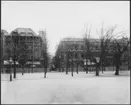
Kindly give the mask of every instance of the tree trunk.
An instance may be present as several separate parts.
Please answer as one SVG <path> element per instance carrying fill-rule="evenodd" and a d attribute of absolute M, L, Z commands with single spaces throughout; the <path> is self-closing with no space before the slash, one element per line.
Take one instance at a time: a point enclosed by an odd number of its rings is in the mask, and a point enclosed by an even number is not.
<path fill-rule="evenodd" d="M 128 70 L 130 70 L 130 61 L 128 59 Z"/>
<path fill-rule="evenodd" d="M 86 61 L 86 69 L 85 67 L 86 75 L 88 73 L 88 69 L 87 58 Z"/>
<path fill-rule="evenodd" d="M 77 68 L 76 69 L 78 75 L 78 64 L 76 66 Z"/>
<path fill-rule="evenodd" d="M 73 62 L 72 60 L 72 66 L 71 71 L 72 73 L 71 72 L 73 78 Z"/>
<path fill-rule="evenodd" d="M 102 74 L 103 72 L 103 68 L 104 70 L 103 64 L 103 60 L 101 63 Z"/>
<path fill-rule="evenodd" d="M 10 81 L 12 81 L 12 74 L 10 74 Z"/>
<path fill-rule="evenodd" d="M 99 66 L 100 65 L 96 64 L 96 76 L 99 76 Z"/>
<path fill-rule="evenodd" d="M 44 78 L 46 78 L 47 68 L 45 68 L 44 74 Z"/>
<path fill-rule="evenodd" d="M 26 68 L 28 69 L 28 73 L 29 73 L 30 67 Z"/>
<path fill-rule="evenodd" d="M 10 63 L 10 81 L 12 81 L 12 67 Z"/>
<path fill-rule="evenodd" d="M 14 78 L 16 78 L 16 61 L 14 59 Z"/>
<path fill-rule="evenodd" d="M 33 72 L 33 64 L 32 66 L 32 74 Z"/>
<path fill-rule="evenodd" d="M 113 72 L 115 68 L 114 62 L 113 65 Z"/>
<path fill-rule="evenodd" d="M 72 69 L 72 74 L 71 72 L 73 78 L 73 67 Z"/>
<path fill-rule="evenodd" d="M 30 66 L 29 69 L 29 73 L 31 73 L 32 68 Z"/>
<path fill-rule="evenodd" d="M 103 63 L 102 65 L 102 74 L 103 72 Z"/>
<path fill-rule="evenodd" d="M 86 75 L 88 72 L 88 66 L 86 64 Z"/>
<path fill-rule="evenodd" d="M 121 59 L 120 59 L 122 55 L 122 53 L 118 52 L 115 54 L 115 64 L 116 68 L 115 75 L 119 75 L 119 71 L 121 63 Z"/>
<path fill-rule="evenodd" d="M 62 72 L 64 72 L 64 67 L 62 67 Z"/>
<path fill-rule="evenodd" d="M 66 64 L 66 74 L 68 74 L 68 64 Z"/>
<path fill-rule="evenodd" d="M 92 72 L 92 63 L 90 66 L 90 72 Z"/>
<path fill-rule="evenodd" d="M 104 69 L 104 71 L 106 71 L 106 67 L 104 63 L 104 67 L 103 65 Z"/>
<path fill-rule="evenodd" d="M 99 70 L 100 69 L 96 68 L 96 76 L 99 76 Z"/>
<path fill-rule="evenodd" d="M 61 72 L 61 66 L 59 62 L 59 72 Z"/>
<path fill-rule="evenodd" d="M 119 75 L 119 65 L 116 65 L 116 70 L 115 75 Z"/>
<path fill-rule="evenodd" d="M 68 74 L 68 68 L 66 68 L 66 74 Z"/>
<path fill-rule="evenodd" d="M 24 64 L 22 67 L 22 76 L 24 73 Z"/>

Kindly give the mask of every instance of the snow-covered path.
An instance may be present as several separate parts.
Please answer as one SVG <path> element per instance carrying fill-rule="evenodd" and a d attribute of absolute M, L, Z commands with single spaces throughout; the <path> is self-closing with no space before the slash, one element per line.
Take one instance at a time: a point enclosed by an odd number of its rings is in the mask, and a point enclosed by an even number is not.
<path fill-rule="evenodd" d="M 120 74 L 124 74 L 120 76 L 115 76 L 114 77 L 113 72 L 106 72 L 100 76 L 98 77 L 94 76 L 94 73 L 84 74 L 86 73 L 81 72 L 78 74 L 74 73 L 74 78 L 73 76 L 72 78 L 70 74 L 66 75 L 65 73 L 48 73 L 47 75 L 47 79 L 43 78 L 43 73 L 24 74 L 23 77 L 21 74 L 17 74 L 17 79 L 13 79 L 13 81 L 11 82 L 2 80 L 1 83 L 1 103 L 4 104 L 46 104 L 51 103 L 49 104 L 56 103 L 78 103 L 83 104 L 81 103 L 90 104 L 103 104 L 101 103 L 108 104 L 129 104 L 130 102 L 130 80 L 129 71 L 127 76 L 124 75 L 125 72 L 124 72 Z M 6 74 L 6 80 L 8 76 Z"/>

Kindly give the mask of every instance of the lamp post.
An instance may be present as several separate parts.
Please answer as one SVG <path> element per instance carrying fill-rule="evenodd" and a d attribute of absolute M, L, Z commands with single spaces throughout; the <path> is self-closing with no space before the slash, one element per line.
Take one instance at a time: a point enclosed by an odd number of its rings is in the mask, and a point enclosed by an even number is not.
<path fill-rule="evenodd" d="M 9 59 L 10 69 L 10 81 L 12 81 L 12 58 Z"/>
<path fill-rule="evenodd" d="M 96 58 L 97 63 L 99 63 L 100 59 L 101 58 L 97 57 Z"/>
<path fill-rule="evenodd" d="M 128 64 L 128 70 L 130 70 L 131 68 L 131 54 L 129 52 Z"/>
<path fill-rule="evenodd" d="M 59 56 L 59 72 L 61 72 L 61 56 Z"/>
<path fill-rule="evenodd" d="M 33 72 L 34 60 L 34 42 L 35 38 L 36 37 L 32 36 L 32 74 Z"/>
<path fill-rule="evenodd" d="M 74 70 L 74 63 L 73 65 L 74 61 L 74 52 L 75 51 L 71 50 L 71 74 L 73 78 L 73 70 L 74 72 L 73 68 Z"/>
<path fill-rule="evenodd" d="M 96 76 L 99 76 L 99 68 L 100 64 L 99 66 L 100 60 L 100 58 L 98 57 L 96 57 Z"/>

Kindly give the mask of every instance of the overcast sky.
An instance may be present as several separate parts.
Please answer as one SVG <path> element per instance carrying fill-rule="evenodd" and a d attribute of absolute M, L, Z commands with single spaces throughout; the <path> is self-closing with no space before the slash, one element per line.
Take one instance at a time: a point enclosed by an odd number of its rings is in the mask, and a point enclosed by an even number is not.
<path fill-rule="evenodd" d="M 118 31 L 123 29 L 127 29 L 129 33 L 130 26 L 129 28 L 130 23 L 129 6 L 129 1 L 2 1 L 2 14 L 2 20 L 1 18 L 2 24 L 1 23 L 2 29 L 4 29 L 10 33 L 13 30 L 19 27 L 29 28 L 33 29 L 37 34 L 40 29 L 46 30 L 47 32 L 47 37 L 49 41 L 49 52 L 54 55 L 55 51 L 56 51 L 56 47 L 59 43 L 62 38 L 70 36 L 73 37 L 82 37 L 85 31 L 85 27 L 87 27 L 91 26 L 91 31 L 92 37 L 96 37 L 98 36 L 96 33 L 96 28 L 99 30 L 102 23 L 103 21 L 105 27 L 111 26 L 117 24 L 117 27 Z"/>

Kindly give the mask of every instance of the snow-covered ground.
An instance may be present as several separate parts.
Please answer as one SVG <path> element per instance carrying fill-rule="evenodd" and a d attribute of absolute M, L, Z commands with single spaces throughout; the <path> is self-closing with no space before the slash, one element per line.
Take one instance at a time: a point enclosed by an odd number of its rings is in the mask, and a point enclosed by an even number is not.
<path fill-rule="evenodd" d="M 15 80 L 14 78 L 12 82 L 9 81 L 9 74 L 2 74 L 1 77 L 1 103 L 4 104 L 42 104 L 65 103 L 69 103 L 74 104 L 72 103 L 79 104 L 129 104 L 130 102 L 130 71 L 120 71 L 120 76 L 116 76 L 114 75 L 114 71 L 107 71 L 109 72 L 100 73 L 100 76 L 95 76 L 94 72 L 87 74 L 85 72 L 81 72 L 78 74 L 74 73 L 74 77 L 72 77 L 70 73 L 67 76 L 65 73 L 61 73 L 53 72 L 47 73 L 47 78 L 44 78 L 44 73 L 27 73 L 22 76 L 21 74 L 17 74 L 17 78 Z"/>

